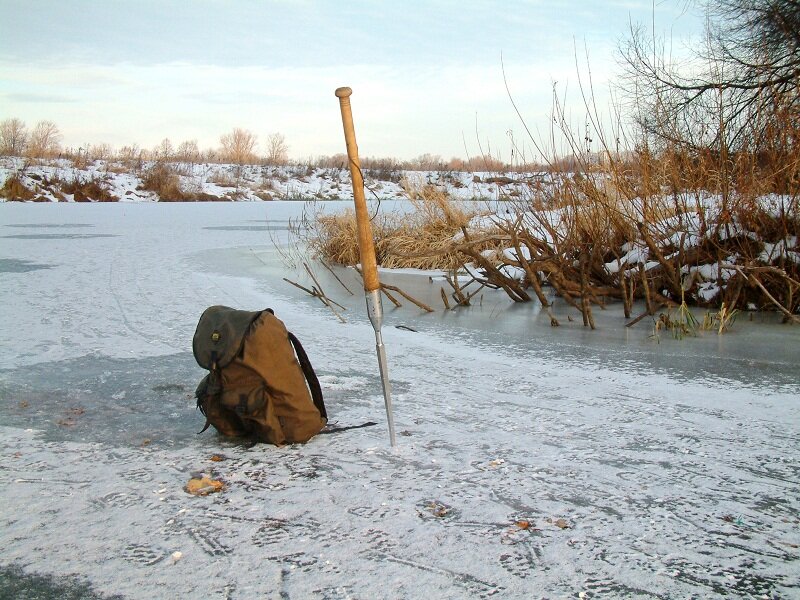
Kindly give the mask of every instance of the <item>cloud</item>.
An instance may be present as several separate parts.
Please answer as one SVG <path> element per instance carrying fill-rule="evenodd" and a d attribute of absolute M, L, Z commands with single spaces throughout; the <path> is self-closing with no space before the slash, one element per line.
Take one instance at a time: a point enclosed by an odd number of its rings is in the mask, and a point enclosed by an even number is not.
<path fill-rule="evenodd" d="M 274 130 L 285 134 L 295 157 L 341 152 L 341 130 L 334 90 L 345 84 L 355 89 L 352 99 L 360 144 L 367 155 L 410 157 L 426 152 L 450 156 L 464 154 L 464 138 L 475 147 L 476 123 L 483 143 L 495 149 L 508 148 L 507 131 L 522 128 L 507 96 L 499 59 L 493 64 L 462 64 L 417 66 L 390 64 L 345 64 L 334 66 L 275 68 L 260 66 L 227 66 L 173 62 L 148 66 L 123 63 L 115 65 L 74 64 L 62 69 L 31 65 L 24 68 L 0 63 L 0 77 L 11 82 L 5 92 L 9 113 L 32 122 L 47 117 L 60 125 L 67 144 L 97 143 L 138 144 L 149 148 L 167 136 L 177 143 L 186 139 L 197 139 L 200 146 L 215 147 L 221 134 L 241 126 L 263 136 Z M 506 75 L 516 103 L 531 122 L 548 119 L 553 81 L 575 80 L 573 58 L 567 55 L 526 62 L 505 61 Z M 608 69 L 597 67 L 593 75 L 599 85 Z M 37 108 L 47 97 L 51 99 L 47 113 Z M 66 139 L 76 131 L 77 139 Z M 60 99 L 63 109 L 56 112 Z"/>
<path fill-rule="evenodd" d="M 76 98 L 59 94 L 37 93 L 8 93 L 2 94 L 6 102 L 13 103 L 52 104 L 74 103 L 78 101 Z"/>

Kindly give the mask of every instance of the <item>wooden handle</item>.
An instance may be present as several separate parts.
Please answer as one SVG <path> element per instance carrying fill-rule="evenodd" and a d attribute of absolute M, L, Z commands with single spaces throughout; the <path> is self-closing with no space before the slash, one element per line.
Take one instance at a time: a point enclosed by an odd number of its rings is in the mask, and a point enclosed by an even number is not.
<path fill-rule="evenodd" d="M 358 241 L 365 291 L 371 292 L 380 289 L 374 245 L 364 191 L 363 177 L 361 171 L 350 102 L 352 91 L 349 87 L 340 87 L 335 90 L 335 94 L 339 99 L 354 197 L 358 234 Z"/>

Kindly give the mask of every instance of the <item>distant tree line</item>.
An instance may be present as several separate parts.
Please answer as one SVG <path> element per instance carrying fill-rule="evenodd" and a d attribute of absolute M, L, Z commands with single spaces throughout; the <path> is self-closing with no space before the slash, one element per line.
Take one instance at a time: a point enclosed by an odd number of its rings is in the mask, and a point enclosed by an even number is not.
<path fill-rule="evenodd" d="M 200 150 L 197 140 L 186 140 L 175 146 L 168 137 L 151 149 L 142 148 L 137 145 L 127 145 L 116 150 L 108 144 L 90 144 L 77 148 L 66 148 L 61 145 L 62 136 L 58 126 L 51 121 L 40 121 L 30 131 L 23 121 L 17 118 L 8 118 L 0 122 L 0 156 L 10 156 L 47 159 L 62 157 L 83 162 L 97 160 L 115 160 L 129 164 L 137 161 L 174 162 L 196 163 L 201 162 L 228 162 L 239 165 L 248 164 L 284 165 L 289 163 L 289 147 L 283 134 L 275 132 L 267 135 L 262 154 L 258 154 L 258 136 L 252 132 L 239 127 L 220 137 L 220 147 L 213 149 Z"/>
<path fill-rule="evenodd" d="M 0 122 L 0 156 L 11 156 L 46 159 L 61 157 L 84 163 L 96 160 L 120 162 L 128 166 L 142 166 L 145 162 L 230 163 L 240 166 L 258 164 L 272 166 L 290 165 L 289 147 L 283 134 L 277 132 L 268 134 L 259 151 L 258 135 L 244 128 L 235 128 L 220 137 L 218 148 L 200 149 L 197 140 L 185 140 L 176 145 L 169 138 L 165 138 L 151 149 L 143 148 L 135 144 L 123 146 L 117 149 L 108 144 L 87 144 L 78 148 L 61 146 L 62 135 L 56 124 L 50 121 L 40 121 L 31 131 L 19 118 L 9 118 Z M 439 155 L 425 153 L 409 160 L 386 158 L 364 157 L 360 160 L 363 169 L 384 174 L 403 171 L 436 171 L 495 172 L 541 170 L 543 166 L 536 164 L 512 166 L 492 156 L 476 156 L 465 159 L 456 157 L 445 159 Z M 295 163 L 318 168 L 347 168 L 347 156 L 342 153 L 328 156 L 324 155 L 296 160 Z"/>

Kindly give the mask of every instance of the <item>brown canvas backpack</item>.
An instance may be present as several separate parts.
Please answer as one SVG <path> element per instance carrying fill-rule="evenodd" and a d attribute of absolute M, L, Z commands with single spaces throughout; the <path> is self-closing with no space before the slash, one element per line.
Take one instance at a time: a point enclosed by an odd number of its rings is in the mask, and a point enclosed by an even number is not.
<path fill-rule="evenodd" d="M 307 441 L 326 426 L 327 416 L 318 379 L 299 341 L 269 309 L 253 312 L 238 310 L 223 306 L 213 306 L 203 311 L 193 339 L 193 353 L 199 365 L 210 372 L 198 385 L 196 393 L 198 407 L 206 418 L 205 431 L 210 424 L 225 436 L 246 436 L 277 445 Z"/>

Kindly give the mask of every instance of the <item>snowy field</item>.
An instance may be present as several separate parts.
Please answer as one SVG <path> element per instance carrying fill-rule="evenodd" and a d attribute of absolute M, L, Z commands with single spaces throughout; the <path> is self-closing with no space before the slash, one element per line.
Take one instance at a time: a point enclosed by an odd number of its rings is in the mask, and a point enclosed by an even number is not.
<path fill-rule="evenodd" d="M 771 316 L 741 317 L 730 334 L 679 340 L 650 338 L 652 323 L 625 330 L 618 307 L 597 315 L 599 330 L 588 331 L 561 306 L 557 331 L 535 305 L 513 306 L 504 296 L 488 294 L 473 308 L 427 315 L 407 306 L 387 310 L 384 334 L 393 388 L 398 447 L 389 448 L 372 331 L 353 274 L 350 297 L 331 276 L 321 280 L 327 292 L 348 307 L 343 324 L 329 310 L 281 279 L 309 283 L 282 263 L 272 244 L 287 241 L 286 218 L 299 216 L 301 203 L 227 204 L 0 204 L 0 302 L 3 307 L 0 362 L 0 500 L 0 588 L 7 597 L 64 598 L 601 598 L 798 598 L 800 582 L 800 328 L 777 324 Z M 214 303 L 252 310 L 269 307 L 301 338 L 322 382 L 331 421 L 344 426 L 379 420 L 380 426 L 318 436 L 302 447 L 249 446 L 198 432 L 204 421 L 194 405 L 193 390 L 203 374 L 191 355 L 191 339 L 201 311 Z M 197 471 L 225 481 L 225 491 L 205 497 L 189 496 L 182 488 Z M 405 289 L 435 299 L 439 293 L 423 274 L 387 274 Z"/>

